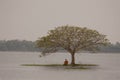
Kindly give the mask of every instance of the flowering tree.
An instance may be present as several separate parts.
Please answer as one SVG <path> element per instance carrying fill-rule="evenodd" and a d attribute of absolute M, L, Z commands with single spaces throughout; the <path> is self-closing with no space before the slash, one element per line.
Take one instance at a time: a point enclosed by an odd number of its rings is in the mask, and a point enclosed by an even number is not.
<path fill-rule="evenodd" d="M 89 29 L 85 27 L 81 28 L 83 27 L 71 26 L 68 25 L 64 26 L 58 27 L 54 29 L 49 31 L 47 36 L 42 37 L 36 41 L 36 42 L 38 46 L 39 47 L 43 48 L 42 51 L 43 49 L 42 53 L 44 54 L 49 53 L 47 54 L 52 53 L 58 51 L 58 50 L 60 47 L 67 51 L 71 54 L 71 65 L 75 65 L 75 53 L 79 51 L 80 52 L 82 50 L 93 51 L 97 50 L 99 46 L 108 44 L 109 42 L 105 35 L 101 34 L 97 31 L 95 30 Z"/>

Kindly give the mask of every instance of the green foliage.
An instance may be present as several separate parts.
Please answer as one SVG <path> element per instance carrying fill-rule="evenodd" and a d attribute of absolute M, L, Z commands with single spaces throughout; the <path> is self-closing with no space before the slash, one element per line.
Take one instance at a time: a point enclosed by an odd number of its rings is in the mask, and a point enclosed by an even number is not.
<path fill-rule="evenodd" d="M 97 31 L 95 30 L 89 29 L 85 27 L 81 28 L 83 27 L 71 26 L 65 25 L 67 26 L 64 26 L 58 27 L 53 30 L 50 30 L 48 33 L 48 35 L 43 37 L 36 41 L 36 42 L 38 46 L 38 47 L 42 47 L 43 49 L 42 53 L 44 54 L 47 53 L 52 53 L 57 51 L 58 49 L 58 47 L 60 47 L 67 51 L 71 54 L 71 65 L 75 65 L 75 53 L 81 51 L 81 50 L 94 51 L 98 50 L 99 46 L 103 45 L 107 45 L 109 42 L 105 35 L 101 34 Z"/>
<path fill-rule="evenodd" d="M 48 35 L 43 37 L 36 41 L 36 42 L 39 48 L 40 47 L 45 48 L 43 49 L 43 53 L 48 53 L 57 51 L 57 47 L 61 47 L 71 53 L 75 53 L 81 50 L 84 50 L 93 51 L 97 50 L 99 46 L 103 45 L 107 45 L 109 42 L 105 35 L 101 34 L 97 31 L 95 30 L 89 29 L 85 27 L 81 28 L 83 27 L 71 26 L 65 25 L 67 26 L 63 26 L 55 28 L 54 30 L 50 30 L 48 33 Z"/>

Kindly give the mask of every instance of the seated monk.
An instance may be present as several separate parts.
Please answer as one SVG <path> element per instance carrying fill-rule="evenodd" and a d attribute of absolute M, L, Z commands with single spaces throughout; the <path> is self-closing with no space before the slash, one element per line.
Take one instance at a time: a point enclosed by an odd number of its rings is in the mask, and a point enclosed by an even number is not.
<path fill-rule="evenodd" d="M 65 58 L 64 65 L 68 65 L 68 60 L 66 59 Z"/>

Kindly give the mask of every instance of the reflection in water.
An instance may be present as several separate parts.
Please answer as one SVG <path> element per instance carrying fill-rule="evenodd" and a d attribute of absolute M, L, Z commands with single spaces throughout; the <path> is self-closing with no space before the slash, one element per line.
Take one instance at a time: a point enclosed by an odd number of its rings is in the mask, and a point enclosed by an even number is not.
<path fill-rule="evenodd" d="M 68 54 L 59 53 L 54 54 L 44 57 L 39 58 L 39 53 L 15 52 L 0 52 L 0 80 L 75 80 L 73 79 L 78 80 L 120 80 L 120 60 L 120 54 L 83 54 L 81 55 L 77 54 L 76 57 L 76 62 L 79 63 L 79 62 L 84 63 L 89 63 L 96 64 L 100 65 L 98 69 L 83 70 L 71 69 L 65 69 L 58 67 L 55 68 L 51 67 L 47 68 L 49 67 L 30 66 L 19 66 L 22 64 L 63 64 L 64 60 L 65 59 L 67 58 L 70 62 L 70 55 Z"/>

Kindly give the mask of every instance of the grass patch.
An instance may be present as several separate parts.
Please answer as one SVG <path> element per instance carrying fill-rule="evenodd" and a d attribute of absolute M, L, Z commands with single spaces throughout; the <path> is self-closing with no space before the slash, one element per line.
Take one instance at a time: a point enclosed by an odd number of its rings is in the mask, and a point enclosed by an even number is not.
<path fill-rule="evenodd" d="M 45 67 L 56 69 L 93 69 L 97 67 L 99 65 L 93 64 L 75 64 L 74 66 L 70 65 L 64 66 L 66 65 L 58 64 L 22 64 L 22 66 L 36 66 L 40 67 L 38 66 Z"/>
<path fill-rule="evenodd" d="M 22 66 L 54 66 L 52 67 L 57 66 L 64 66 L 60 64 L 22 64 Z"/>
<path fill-rule="evenodd" d="M 22 66 L 65 66 L 65 65 L 59 64 L 22 64 Z M 76 66 L 99 66 L 95 64 L 75 64 L 74 66 L 73 64 L 74 68 Z M 73 65 L 67 65 L 67 66 L 71 66 Z"/>

